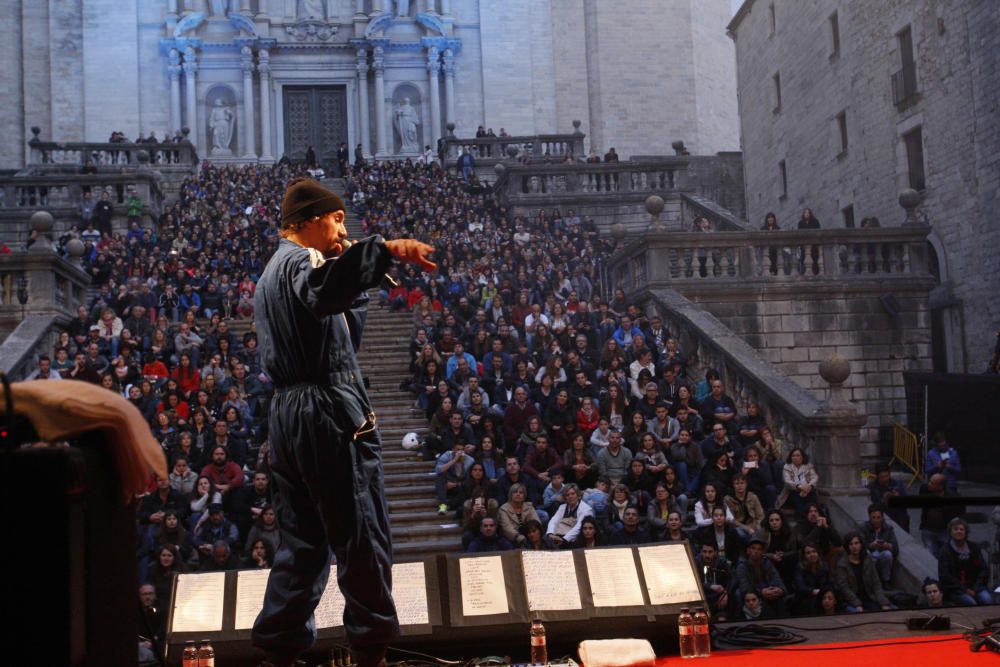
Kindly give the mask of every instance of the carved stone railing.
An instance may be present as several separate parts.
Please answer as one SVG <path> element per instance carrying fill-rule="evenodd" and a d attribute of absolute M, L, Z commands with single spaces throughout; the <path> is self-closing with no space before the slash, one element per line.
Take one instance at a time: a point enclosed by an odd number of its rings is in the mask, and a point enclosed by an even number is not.
<path fill-rule="evenodd" d="M 188 141 L 177 143 L 109 143 L 87 142 L 56 142 L 33 140 L 29 142 L 30 156 L 30 164 L 34 166 L 82 166 L 88 161 L 92 161 L 97 167 L 138 168 L 142 163 L 140 152 L 145 151 L 149 158 L 148 162 L 158 168 L 164 168 L 174 166 L 189 169 L 198 163 L 199 159 L 195 147 Z"/>
<path fill-rule="evenodd" d="M 686 188 L 684 179 L 688 161 L 686 157 L 667 158 L 654 162 L 576 163 L 530 165 L 506 164 L 498 172 L 496 189 L 503 201 L 512 206 L 529 206 L 586 200 L 607 199 L 609 195 L 631 200 L 640 201 L 652 194 L 668 193 Z"/>
<path fill-rule="evenodd" d="M 859 431 L 865 420 L 840 394 L 840 387 L 851 371 L 845 360 L 833 358 L 820 367 L 820 374 L 831 387 L 828 399 L 820 402 L 805 389 L 780 373 L 742 338 L 703 308 L 670 289 L 644 289 L 630 295 L 634 301 L 643 305 L 647 314 L 660 314 L 668 330 L 679 340 L 681 348 L 689 358 L 689 368 L 700 370 L 712 368 L 719 372 L 729 394 L 743 413 L 750 402 L 758 403 L 762 415 L 778 438 L 784 441 L 786 453 L 791 447 L 801 446 L 806 449 L 820 473 L 822 488 L 835 493 L 858 492 L 860 454 Z"/>
<path fill-rule="evenodd" d="M 15 212 L 29 212 L 41 209 L 48 210 L 59 218 L 75 214 L 83 197 L 83 192 L 89 188 L 96 201 L 103 190 L 110 190 L 112 203 L 117 215 L 125 215 L 129 188 L 134 188 L 136 193 L 143 201 L 145 213 L 156 219 L 162 213 L 164 196 L 156 175 L 151 171 L 120 174 L 115 173 L 81 174 L 70 175 L 48 173 L 10 176 L 0 176 L 0 214 Z"/>
<path fill-rule="evenodd" d="M 699 217 L 708 217 L 714 231 L 752 231 L 752 227 L 748 222 L 739 218 L 736 214 L 713 201 L 702 196 L 683 192 L 681 196 L 681 224 L 683 230 L 693 230 L 695 220 Z"/>
<path fill-rule="evenodd" d="M 484 160 L 502 161 L 514 157 L 520 158 L 526 154 L 532 161 L 543 162 L 546 158 L 556 161 L 562 161 L 569 153 L 579 159 L 584 158 L 584 133 L 579 133 L 496 137 L 468 138 L 446 137 L 444 141 L 446 167 L 454 167 L 460 152 L 471 152 L 480 165 L 485 167 Z"/>
<path fill-rule="evenodd" d="M 664 233 L 650 232 L 621 249 L 612 260 L 612 276 L 615 284 L 630 289 L 650 285 L 731 285 L 750 281 L 771 284 L 833 281 L 928 278 L 926 235 L 929 228 L 920 225 L 889 228 L 861 229 L 762 231 L 714 233 Z"/>

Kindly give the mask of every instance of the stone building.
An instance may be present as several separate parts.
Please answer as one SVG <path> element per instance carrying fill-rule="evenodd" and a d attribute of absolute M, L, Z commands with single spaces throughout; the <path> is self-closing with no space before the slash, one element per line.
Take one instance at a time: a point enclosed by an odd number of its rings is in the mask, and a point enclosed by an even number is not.
<path fill-rule="evenodd" d="M 774 211 L 782 228 L 794 228 L 803 207 L 810 206 L 825 228 L 859 226 L 863 218 L 875 216 L 883 227 L 904 222 L 897 201 L 901 189 L 914 188 L 923 194 L 919 213 L 931 226 L 932 265 L 941 283 L 931 296 L 932 350 L 935 370 L 982 372 L 986 367 L 1000 323 L 1000 228 L 994 222 L 1000 199 L 1000 7 L 994 0 L 939 2 L 932 0 L 812 0 L 746 0 L 728 27 L 736 45 L 740 121 L 749 220 L 759 226 L 767 211 Z"/>
<path fill-rule="evenodd" d="M 155 131 L 158 138 L 186 127 L 201 156 L 217 162 L 270 162 L 284 155 L 301 159 L 310 145 L 320 160 L 332 158 L 341 140 L 383 157 L 414 154 L 435 143 L 454 121 L 457 136 L 472 136 L 480 125 L 520 135 L 568 132 L 576 119 L 596 151 L 615 146 L 623 158 L 635 152 L 668 154 L 671 142 L 680 139 L 694 152 L 709 154 L 735 148 L 737 133 L 733 44 L 724 36 L 729 0 L 636 0 L 623 5 L 602 0 L 127 0 L 71 0 L 66 2 L 0 1 L 5 20 L 0 48 L 2 108 L 0 112 L 0 167 L 23 166 L 31 126 L 40 127 L 43 141 L 105 141 L 114 129 L 132 138 Z"/>

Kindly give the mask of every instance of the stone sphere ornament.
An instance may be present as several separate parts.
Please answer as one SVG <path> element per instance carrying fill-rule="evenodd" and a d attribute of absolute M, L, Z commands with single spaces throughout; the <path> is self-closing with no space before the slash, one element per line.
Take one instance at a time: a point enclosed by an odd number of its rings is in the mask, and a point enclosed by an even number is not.
<path fill-rule="evenodd" d="M 849 360 L 843 357 L 835 353 L 822 361 L 819 366 L 819 372 L 821 377 L 828 383 L 832 385 L 841 385 L 847 380 L 851 373 L 851 365 Z"/>
<path fill-rule="evenodd" d="M 48 211 L 37 211 L 32 214 L 29 220 L 30 228 L 40 234 L 48 233 L 54 228 L 54 218 Z"/>

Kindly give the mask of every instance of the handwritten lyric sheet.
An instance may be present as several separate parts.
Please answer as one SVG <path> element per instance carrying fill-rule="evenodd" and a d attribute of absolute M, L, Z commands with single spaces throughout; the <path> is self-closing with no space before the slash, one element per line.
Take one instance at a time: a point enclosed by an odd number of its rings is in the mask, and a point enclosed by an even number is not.
<path fill-rule="evenodd" d="M 395 563 L 392 570 L 393 576 L 393 587 L 392 594 L 396 607 L 400 625 L 424 625 L 429 623 L 428 602 L 425 575 L 425 567 L 423 562 Z"/>
<path fill-rule="evenodd" d="M 223 609 L 225 597 L 225 572 L 212 572 L 214 573 L 186 574 L 179 576 L 177 581 L 172 629 L 173 633 L 194 632 L 217 632 L 222 630 L 223 620 Z"/>
<path fill-rule="evenodd" d="M 237 588 L 234 630 L 244 630 L 252 628 L 258 614 L 262 607 L 269 573 L 269 569 L 256 569 L 252 570 L 240 570 L 237 575 Z"/>
<path fill-rule="evenodd" d="M 506 592 L 506 587 L 501 556 L 490 556 L 487 557 L 464 558 L 460 560 L 460 574 L 462 593 L 462 608 L 464 616 L 481 616 L 508 613 L 509 609 Z"/>
<path fill-rule="evenodd" d="M 588 550 L 585 554 L 589 581 L 595 607 L 643 606 L 644 602 L 639 579 L 631 548 Z"/>
<path fill-rule="evenodd" d="M 696 579 L 683 544 L 664 544 L 654 546 L 638 547 L 640 560 L 651 604 L 656 605 L 699 601 L 701 597 Z"/>
<path fill-rule="evenodd" d="M 575 563 L 572 551 L 522 551 L 521 555 L 529 611 L 564 610 L 580 610 L 582 606 L 576 576 Z"/>

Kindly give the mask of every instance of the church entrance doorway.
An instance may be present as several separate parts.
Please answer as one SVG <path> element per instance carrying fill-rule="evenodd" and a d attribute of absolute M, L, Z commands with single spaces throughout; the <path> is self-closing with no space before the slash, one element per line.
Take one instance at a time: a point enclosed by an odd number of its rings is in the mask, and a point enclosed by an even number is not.
<path fill-rule="evenodd" d="M 284 153 L 294 163 L 304 162 L 310 146 L 315 154 L 316 163 L 330 174 L 336 173 L 336 155 L 339 144 L 348 141 L 347 93 L 345 86 L 284 86 L 283 91 L 284 131 Z"/>

